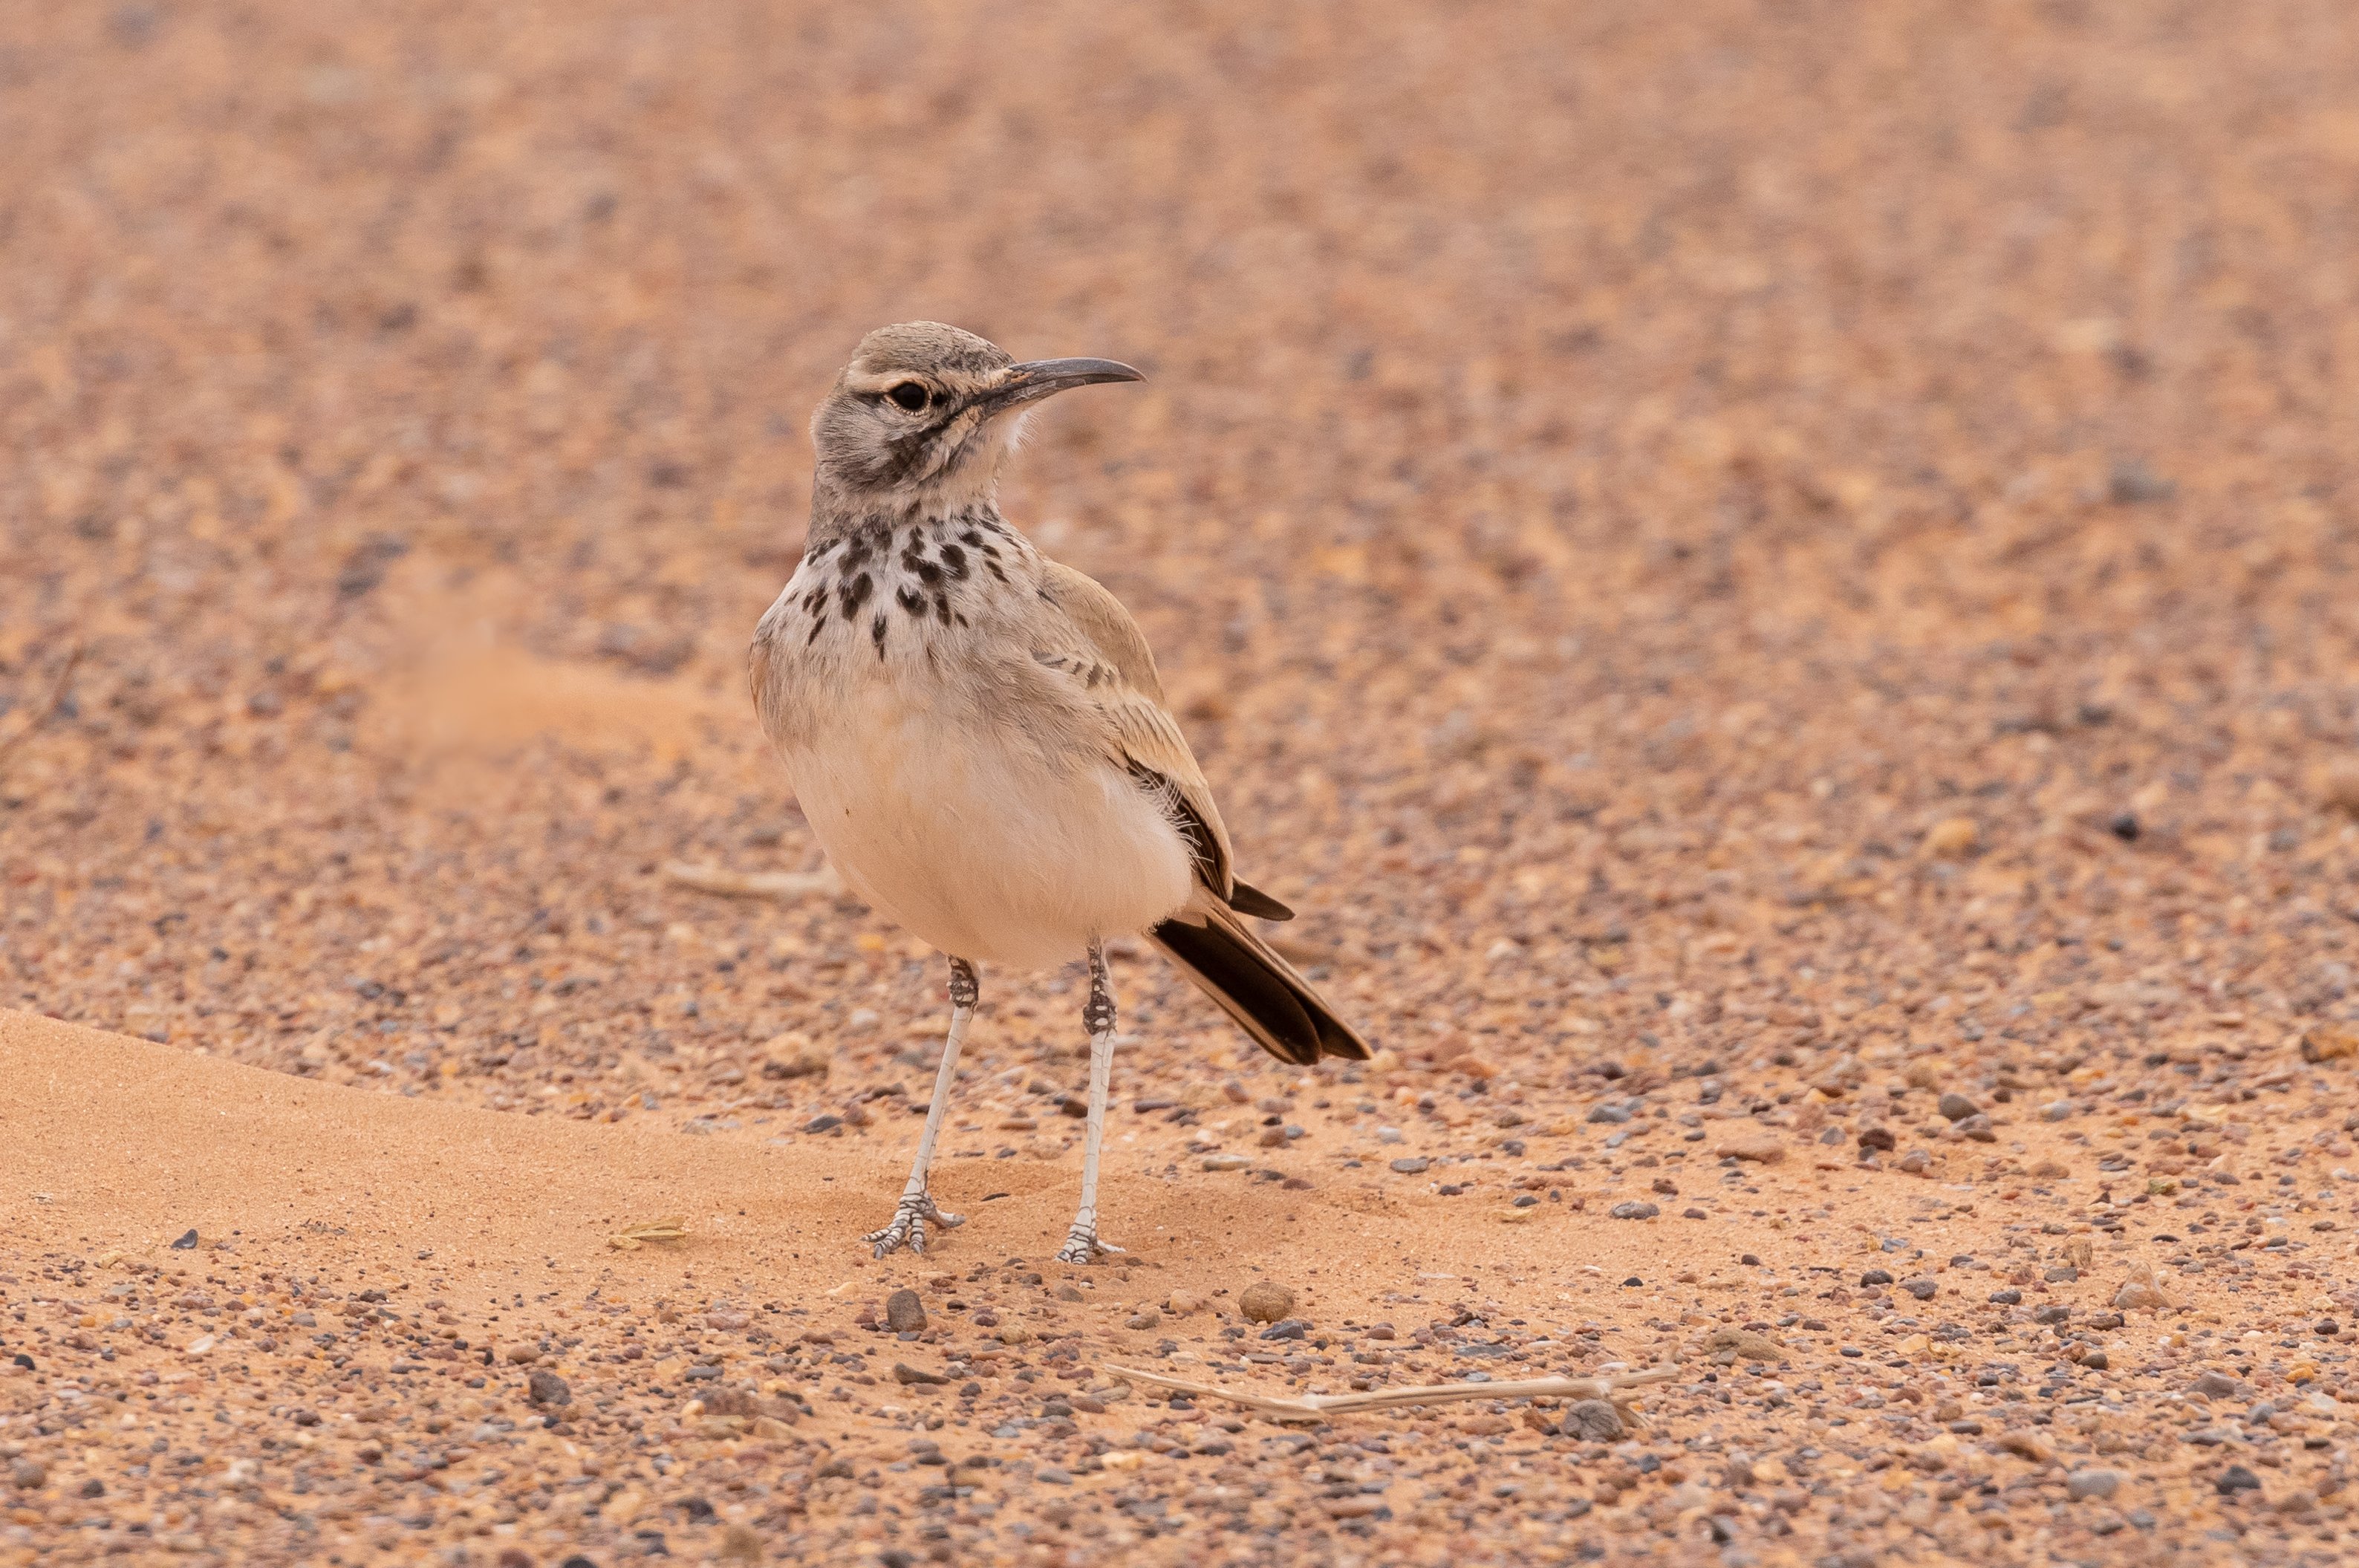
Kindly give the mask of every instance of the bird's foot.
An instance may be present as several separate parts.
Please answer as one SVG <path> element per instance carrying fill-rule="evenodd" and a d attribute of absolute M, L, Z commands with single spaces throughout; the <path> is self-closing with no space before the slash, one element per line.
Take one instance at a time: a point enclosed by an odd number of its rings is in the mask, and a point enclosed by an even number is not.
<path fill-rule="evenodd" d="M 963 1216 L 940 1210 L 927 1192 L 905 1193 L 897 1205 L 892 1221 L 885 1227 L 866 1235 L 863 1239 L 874 1246 L 874 1256 L 880 1259 L 905 1246 L 915 1254 L 922 1255 L 926 1248 L 926 1224 L 929 1220 L 947 1230 L 963 1224 Z"/>
<path fill-rule="evenodd" d="M 1124 1255 L 1125 1249 L 1102 1241 L 1098 1237 L 1093 1219 L 1076 1219 L 1063 1247 L 1056 1254 L 1057 1261 L 1069 1264 L 1083 1265 L 1098 1261 L 1106 1257 Z"/>

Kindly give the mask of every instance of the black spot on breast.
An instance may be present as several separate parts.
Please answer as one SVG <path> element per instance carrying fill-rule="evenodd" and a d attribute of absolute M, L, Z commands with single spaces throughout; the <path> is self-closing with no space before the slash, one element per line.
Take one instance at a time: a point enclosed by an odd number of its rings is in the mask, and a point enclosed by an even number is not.
<path fill-rule="evenodd" d="M 868 574 L 863 572 L 842 587 L 841 593 L 842 613 L 846 620 L 853 619 L 868 599 L 874 586 Z"/>
<path fill-rule="evenodd" d="M 941 565 L 954 580 L 965 580 L 969 570 L 964 550 L 957 544 L 946 543 L 940 548 Z"/>
<path fill-rule="evenodd" d="M 970 527 L 962 531 L 960 537 L 965 545 L 979 547 L 983 545 L 983 539 L 979 530 Z"/>
<path fill-rule="evenodd" d="M 944 575 L 942 569 L 930 561 L 920 560 L 915 563 L 914 569 L 921 581 L 930 586 L 939 584 L 943 581 Z"/>
<path fill-rule="evenodd" d="M 887 626 L 886 617 L 880 613 L 874 618 L 871 627 L 871 637 L 880 659 L 883 657 Z"/>
<path fill-rule="evenodd" d="M 933 594 L 933 604 L 939 618 L 946 625 L 951 621 L 951 614 L 947 592 L 938 591 Z"/>
<path fill-rule="evenodd" d="M 913 615 L 920 615 L 924 607 L 924 600 L 917 591 L 905 584 L 896 590 L 896 598 L 905 611 Z"/>
<path fill-rule="evenodd" d="M 1006 584 L 1008 580 L 995 559 L 986 561 L 986 566 L 994 578 L 1003 584 Z"/>
<path fill-rule="evenodd" d="M 804 597 L 802 603 L 806 611 L 815 616 L 823 615 L 827 596 L 827 589 L 823 584 L 811 589 Z"/>

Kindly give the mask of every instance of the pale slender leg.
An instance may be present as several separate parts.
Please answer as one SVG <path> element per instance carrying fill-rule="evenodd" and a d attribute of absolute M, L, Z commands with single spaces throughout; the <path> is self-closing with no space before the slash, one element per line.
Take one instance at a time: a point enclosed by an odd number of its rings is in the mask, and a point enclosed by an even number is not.
<path fill-rule="evenodd" d="M 1081 1203 L 1066 1243 L 1057 1255 L 1060 1261 L 1077 1264 L 1092 1262 L 1102 1255 L 1121 1253 L 1123 1249 L 1102 1242 L 1097 1236 L 1097 1192 L 1101 1153 L 1109 1092 L 1116 1011 L 1102 945 L 1093 942 L 1088 951 L 1090 985 L 1082 1018 L 1090 1035 L 1090 1076 Z"/>
<path fill-rule="evenodd" d="M 914 1253 L 923 1254 L 926 1245 L 926 1222 L 930 1220 L 946 1229 L 963 1224 L 963 1216 L 940 1210 L 928 1193 L 927 1180 L 929 1164 L 956 1076 L 957 1062 L 964 1035 L 979 998 L 979 985 L 973 967 L 962 958 L 950 958 L 952 1013 L 944 1051 L 910 1175 L 890 1225 L 863 1238 L 875 1246 L 875 1256 L 881 1258 L 906 1244 Z"/>

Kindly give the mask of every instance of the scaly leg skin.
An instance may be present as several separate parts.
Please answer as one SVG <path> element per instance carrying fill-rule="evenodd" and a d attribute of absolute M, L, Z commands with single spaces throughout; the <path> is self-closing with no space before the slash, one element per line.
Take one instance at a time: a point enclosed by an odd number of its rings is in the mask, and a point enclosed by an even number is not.
<path fill-rule="evenodd" d="M 1065 1245 L 1057 1255 L 1059 1262 L 1083 1265 L 1125 1250 L 1099 1240 L 1096 1228 L 1098 1176 L 1108 1096 L 1116 1014 L 1102 945 L 1093 942 L 1089 948 L 1090 986 L 1082 1018 L 1090 1035 L 1090 1078 L 1081 1203 Z"/>
<path fill-rule="evenodd" d="M 863 1237 L 875 1247 L 875 1256 L 880 1259 L 904 1246 L 921 1256 L 926 1248 L 926 1225 L 929 1220 L 947 1230 L 963 1224 L 963 1216 L 940 1210 L 927 1192 L 927 1176 L 934 1147 L 955 1079 L 956 1066 L 964 1034 L 979 999 L 979 985 L 973 967 L 962 959 L 951 956 L 950 993 L 953 1009 L 945 1048 L 912 1171 L 889 1225 Z"/>

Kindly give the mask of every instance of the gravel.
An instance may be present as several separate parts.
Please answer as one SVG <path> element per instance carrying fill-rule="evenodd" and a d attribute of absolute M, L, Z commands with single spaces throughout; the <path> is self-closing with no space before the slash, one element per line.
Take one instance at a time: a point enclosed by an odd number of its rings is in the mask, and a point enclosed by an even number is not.
<path fill-rule="evenodd" d="M 604 1236 L 670 1212 L 660 1189 L 582 1214 L 523 1158 L 506 1194 L 373 1238 L 345 1214 L 363 1193 L 288 1171 L 267 1225 L 226 1222 L 198 1185 L 106 1229 L 89 1168 L 16 1182 L 1 1314 L 11 1486 L 0 1554 L 201 1561 L 712 1561 L 739 1526 L 771 1561 L 1489 1562 L 1578 1553 L 1879 1563 L 1912 1554 L 2206 1557 L 2346 1557 L 2351 1349 L 2349 1191 L 2354 823 L 2348 364 L 2352 67 L 2333 5 L 1843 8 L 1765 29 L 1754 7 L 1245 7 L 1136 23 L 1075 5 L 842 9 L 347 7 L 15 6 L 0 44 L 0 211 L 11 213 L 0 321 L 0 1000 L 378 1104 L 601 1136 L 614 1158 L 827 1159 L 823 1219 L 755 1181 L 637 1251 Z M 745 637 L 800 551 L 811 406 L 864 328 L 920 310 L 987 330 L 1018 354 L 1117 354 L 1153 379 L 1046 407 L 1003 492 L 1012 517 L 1131 604 L 1228 819 L 1240 871 L 1303 911 L 1270 932 L 1386 1053 L 1302 1070 L 1260 1055 L 1143 943 L 1115 953 L 1123 1029 L 1103 1221 L 1128 1260 L 1052 1266 L 1080 1158 L 1071 977 L 989 970 L 937 1172 L 964 1226 L 881 1261 L 851 1240 L 890 1214 L 942 1035 L 941 964 L 848 893 L 731 898 L 667 877 L 674 862 L 790 876 L 822 864 L 745 707 Z M 1506 1376 L 1668 1360 L 1716 1326 L 1781 1334 L 1790 1361 L 1649 1389 L 1628 1433 L 1509 1400 L 1291 1427 L 1118 1382 L 1118 1366 L 1271 1391 L 1401 1387 L 1474 1366 Z M 1316 1334 L 1266 1344 L 1225 1296 L 1255 1265 L 1296 1282 Z M 583 1247 L 494 1257 L 473 1227 L 516 1206 L 603 1226 Z M 2113 1465 L 2195 1481 L 2050 1512 L 2070 1471 Z M 2149 1259 L 2159 1300 L 2056 1333 L 2033 1307 L 2104 1308 Z M 2172 1399 L 2215 1365 L 2244 1387 L 2198 1418 Z M 2052 1466 L 1951 1427 L 2036 1425 Z M 900 1288 L 924 1293 L 923 1330 L 855 1320 Z M 1634 1226 L 1661 1179 L 1709 1218 Z M 1209 1309 L 1133 1331 L 1139 1302 L 1184 1288 Z M 2231 1459 L 2293 1514 L 2203 1486 Z M 130 1098 L 104 1151 L 129 1170 L 148 1106 Z M 1939 1295 L 1858 1286 L 1867 1256 Z M 1767 1479 L 1723 1487 L 1716 1456 L 1743 1451 Z"/>

